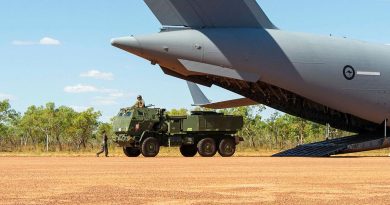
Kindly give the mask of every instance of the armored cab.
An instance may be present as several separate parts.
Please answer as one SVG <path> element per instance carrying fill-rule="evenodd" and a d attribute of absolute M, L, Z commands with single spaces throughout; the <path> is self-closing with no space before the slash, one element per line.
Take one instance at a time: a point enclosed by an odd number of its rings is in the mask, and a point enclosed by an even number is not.
<path fill-rule="evenodd" d="M 165 109 L 153 108 L 142 108 L 126 109 L 120 111 L 113 121 L 113 128 L 116 135 L 115 142 L 122 147 L 126 156 L 132 157 L 136 157 L 141 154 L 146 157 L 153 157 L 157 155 L 161 146 L 178 146 L 183 156 L 188 157 L 193 157 L 198 153 L 204 157 L 209 157 L 214 156 L 218 151 L 221 156 L 228 157 L 234 155 L 236 146 L 243 139 L 235 135 L 243 127 L 243 118 L 240 116 L 225 115 L 221 113 L 200 111 L 193 112 L 188 116 L 169 116 L 165 114 Z"/>
<path fill-rule="evenodd" d="M 164 121 L 163 119 L 165 111 L 164 109 L 150 108 L 137 108 L 133 109 L 129 108 L 123 108 L 119 113 L 113 120 L 113 128 L 117 136 L 116 141 L 120 146 L 127 146 L 137 140 L 136 138 L 141 136 L 146 131 L 154 131 L 157 125 Z"/>

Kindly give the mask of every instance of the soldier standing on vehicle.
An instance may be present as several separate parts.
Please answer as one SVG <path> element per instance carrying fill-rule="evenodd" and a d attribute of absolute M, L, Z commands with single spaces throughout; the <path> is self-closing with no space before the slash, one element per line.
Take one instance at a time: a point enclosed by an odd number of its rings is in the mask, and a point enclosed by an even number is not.
<path fill-rule="evenodd" d="M 103 131 L 102 136 L 102 144 L 101 151 L 99 151 L 96 155 L 97 157 L 104 152 L 106 157 L 108 157 L 108 138 L 106 132 L 107 131 Z"/>
<path fill-rule="evenodd" d="M 145 102 L 140 94 L 137 98 L 137 100 L 133 107 L 134 108 L 145 108 Z"/>

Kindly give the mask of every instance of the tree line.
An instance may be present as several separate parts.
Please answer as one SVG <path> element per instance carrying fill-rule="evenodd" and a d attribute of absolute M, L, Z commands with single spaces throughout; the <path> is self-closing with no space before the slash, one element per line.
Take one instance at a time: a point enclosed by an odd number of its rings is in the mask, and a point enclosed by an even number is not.
<path fill-rule="evenodd" d="M 92 150 L 100 146 L 102 133 L 104 129 L 110 138 L 114 137 L 111 123 L 104 123 L 99 121 L 101 113 L 91 108 L 81 112 L 78 112 L 71 108 L 66 106 L 56 107 L 55 103 L 48 103 L 44 106 L 30 106 L 24 114 L 19 113 L 12 108 L 8 100 L 0 101 L 0 151 L 69 151 Z M 266 149 L 284 149 L 293 147 L 300 144 L 317 141 L 324 140 L 327 132 L 327 127 L 296 117 L 276 112 L 267 119 L 262 119 L 261 112 L 266 108 L 263 106 L 250 106 L 221 110 L 217 111 L 227 114 L 238 115 L 244 116 L 244 127 L 238 134 L 246 140 L 241 146 L 245 148 Z M 166 113 L 170 115 L 186 115 L 190 112 L 185 109 L 173 109 Z M 347 133 L 330 128 L 330 137 L 338 137 L 347 135 Z"/>
<path fill-rule="evenodd" d="M 98 137 L 103 130 L 111 131 L 111 125 L 107 123 L 98 122 L 101 113 L 91 108 L 81 112 L 77 112 L 72 108 L 64 106 L 56 107 L 54 103 L 48 103 L 44 106 L 30 106 L 24 114 L 22 115 L 11 108 L 9 101 L 5 100 L 0 102 L 0 151 L 30 150 L 53 151 L 73 151 L 94 148 L 99 145 L 99 141 Z"/>

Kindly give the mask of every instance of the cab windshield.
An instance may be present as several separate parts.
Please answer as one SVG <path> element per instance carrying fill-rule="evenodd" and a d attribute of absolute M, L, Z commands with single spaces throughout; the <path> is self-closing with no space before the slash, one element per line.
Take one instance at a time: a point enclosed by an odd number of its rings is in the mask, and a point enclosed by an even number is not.
<path fill-rule="evenodd" d="M 132 114 L 132 112 L 130 111 L 122 111 L 117 115 L 120 117 L 130 117 Z"/>

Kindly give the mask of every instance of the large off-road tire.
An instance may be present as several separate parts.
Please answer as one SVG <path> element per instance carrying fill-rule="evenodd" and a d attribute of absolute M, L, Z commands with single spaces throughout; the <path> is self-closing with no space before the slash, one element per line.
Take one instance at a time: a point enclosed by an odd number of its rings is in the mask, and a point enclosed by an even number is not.
<path fill-rule="evenodd" d="M 203 157 L 212 157 L 216 154 L 217 150 L 215 140 L 211 138 L 205 138 L 201 140 L 200 140 L 197 145 L 198 153 Z"/>
<path fill-rule="evenodd" d="M 197 153 L 198 150 L 197 149 L 196 145 L 181 145 L 180 150 L 181 154 L 185 157 L 194 157 Z"/>
<path fill-rule="evenodd" d="M 158 140 L 154 137 L 147 137 L 142 143 L 141 148 L 141 152 L 144 157 L 154 157 L 158 155 L 160 148 L 160 144 Z"/>
<path fill-rule="evenodd" d="M 127 147 L 123 147 L 123 151 L 126 156 L 129 157 L 138 157 L 141 153 L 140 149 L 139 148 Z"/>
<path fill-rule="evenodd" d="M 223 157 L 229 157 L 233 156 L 236 150 L 236 144 L 234 139 L 232 138 L 225 138 L 221 140 L 218 147 L 218 153 Z"/>

